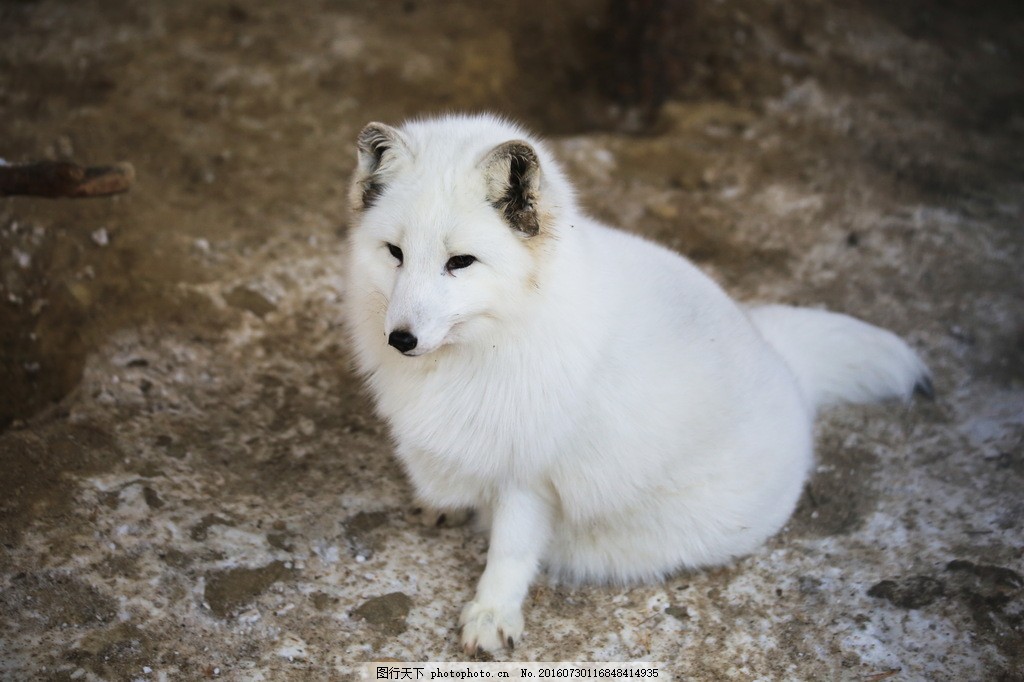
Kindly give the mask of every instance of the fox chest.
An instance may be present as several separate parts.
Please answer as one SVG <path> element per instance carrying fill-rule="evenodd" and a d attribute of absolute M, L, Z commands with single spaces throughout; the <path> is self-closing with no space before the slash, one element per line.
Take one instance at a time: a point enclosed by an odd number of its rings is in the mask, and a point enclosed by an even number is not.
<path fill-rule="evenodd" d="M 543 472 L 564 440 L 570 436 L 572 419 L 562 409 L 545 401 L 543 387 L 524 377 L 500 377 L 482 373 L 471 377 L 429 377 L 425 380 L 379 385 L 378 408 L 390 425 L 398 447 L 398 452 L 415 477 L 417 468 L 428 469 L 440 476 L 469 478 L 483 485 L 492 485 L 511 480 L 530 478 Z"/>

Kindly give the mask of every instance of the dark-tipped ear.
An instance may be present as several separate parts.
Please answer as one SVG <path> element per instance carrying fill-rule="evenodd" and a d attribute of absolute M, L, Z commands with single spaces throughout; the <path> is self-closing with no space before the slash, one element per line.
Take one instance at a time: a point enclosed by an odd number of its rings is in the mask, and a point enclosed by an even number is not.
<path fill-rule="evenodd" d="M 382 123 L 371 122 L 362 129 L 357 138 L 358 161 L 351 196 L 352 206 L 358 210 L 367 208 L 373 204 L 382 192 L 385 186 L 383 172 L 388 165 L 389 151 L 394 151 L 404 146 L 401 134 L 395 129 Z"/>
<path fill-rule="evenodd" d="M 538 203 L 541 178 L 539 160 L 535 151 L 526 141 L 514 140 L 502 144 L 493 149 L 482 162 L 489 202 L 502 213 L 504 218 L 512 228 L 528 237 L 536 236 L 540 230 L 540 217 L 538 211 Z"/>

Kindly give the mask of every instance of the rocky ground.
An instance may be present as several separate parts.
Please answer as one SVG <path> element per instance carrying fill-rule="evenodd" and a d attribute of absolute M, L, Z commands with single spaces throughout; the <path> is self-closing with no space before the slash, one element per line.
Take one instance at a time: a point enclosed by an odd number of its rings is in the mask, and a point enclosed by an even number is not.
<path fill-rule="evenodd" d="M 703 2 L 683 27 L 690 64 L 651 127 L 637 134 L 600 86 L 605 15 L 597 4 L 352 2 L 334 0 L 147 3 L 43 0 L 0 4 L 0 155 L 10 161 L 50 158 L 92 163 L 131 160 L 139 179 L 127 196 L 89 200 L 0 199 L 0 679 L 125 679 L 344 680 L 362 660 L 458 660 L 457 615 L 484 563 L 485 539 L 466 528 L 428 528 L 407 513 L 411 494 L 349 365 L 339 306 L 345 295 L 340 258 L 354 135 L 363 124 L 452 108 L 502 110 L 549 137 L 594 215 L 685 252 L 741 299 L 828 306 L 894 329 L 922 353 L 936 373 L 936 402 L 835 409 L 820 419 L 817 469 L 792 523 L 759 552 L 733 565 L 629 589 L 537 585 L 527 599 L 527 636 L 506 660 L 661 660 L 681 679 L 1024 680 L 1024 47 L 1024 15 L 1013 3 Z"/>

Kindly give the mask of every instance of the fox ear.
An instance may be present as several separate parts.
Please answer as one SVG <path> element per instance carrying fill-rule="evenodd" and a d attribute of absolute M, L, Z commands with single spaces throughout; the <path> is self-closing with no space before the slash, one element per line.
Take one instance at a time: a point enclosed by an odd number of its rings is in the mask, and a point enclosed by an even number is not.
<path fill-rule="evenodd" d="M 404 148 L 405 144 L 399 131 L 382 123 L 372 122 L 364 127 L 357 137 L 357 151 L 358 155 L 357 166 L 350 196 L 352 206 L 357 210 L 365 209 L 373 205 L 385 187 L 384 177 L 394 152 Z"/>
<path fill-rule="evenodd" d="M 498 210 L 513 229 L 528 237 L 536 236 L 541 231 L 537 205 L 540 186 L 540 166 L 536 152 L 526 141 L 514 140 L 502 144 L 493 149 L 483 161 L 484 175 L 487 187 L 487 199 Z"/>

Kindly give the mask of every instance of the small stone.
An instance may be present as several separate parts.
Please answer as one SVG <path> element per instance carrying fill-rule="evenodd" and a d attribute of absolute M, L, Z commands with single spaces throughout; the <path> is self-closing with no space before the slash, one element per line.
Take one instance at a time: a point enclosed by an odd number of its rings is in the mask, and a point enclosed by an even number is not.
<path fill-rule="evenodd" d="M 148 486 L 143 487 L 143 493 L 144 499 L 148 507 L 152 509 L 158 509 L 164 506 L 164 502 L 163 501 L 155 490 Z"/>
<path fill-rule="evenodd" d="M 690 614 L 685 606 L 671 606 L 665 609 L 666 614 L 684 622 L 690 620 Z"/>
<path fill-rule="evenodd" d="M 230 306 L 246 310 L 261 318 L 270 312 L 276 310 L 276 305 L 258 292 L 247 287 L 240 286 L 233 289 L 225 296 L 225 300 Z"/>
<path fill-rule="evenodd" d="M 412 600 L 402 592 L 396 592 L 374 598 L 367 601 L 353 611 L 353 615 L 364 620 L 391 635 L 398 635 L 406 629 L 406 618 L 411 608 Z"/>
<path fill-rule="evenodd" d="M 292 574 L 279 560 L 265 566 L 256 568 L 237 568 L 220 571 L 214 571 L 207 574 L 204 596 L 212 612 L 219 617 L 224 618 L 230 615 L 240 607 L 254 600 L 274 583 L 288 578 Z"/>
<path fill-rule="evenodd" d="M 21 249 L 13 248 L 12 253 L 18 265 L 21 269 L 28 269 L 31 265 L 31 256 L 27 253 L 20 250 Z"/>
<path fill-rule="evenodd" d="M 323 611 L 327 609 L 331 602 L 331 596 L 323 592 L 316 592 L 311 595 L 311 599 L 315 608 L 319 611 Z"/>
<path fill-rule="evenodd" d="M 919 575 L 897 580 L 884 580 L 871 587 L 867 592 L 869 596 L 886 599 L 897 607 L 908 609 L 917 609 L 930 604 L 945 594 L 945 586 L 943 582 L 928 576 Z"/>

